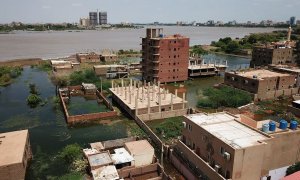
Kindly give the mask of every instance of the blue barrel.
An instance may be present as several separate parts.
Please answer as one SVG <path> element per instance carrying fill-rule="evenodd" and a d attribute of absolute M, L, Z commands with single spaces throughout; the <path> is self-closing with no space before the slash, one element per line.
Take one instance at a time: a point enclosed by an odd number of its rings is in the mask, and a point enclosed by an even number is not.
<path fill-rule="evenodd" d="M 263 132 L 268 133 L 269 129 L 269 124 L 265 123 L 267 124 L 263 124 L 262 129 Z"/>
<path fill-rule="evenodd" d="M 275 131 L 276 129 L 276 123 L 274 121 L 270 121 L 269 124 L 269 131 Z"/>
<path fill-rule="evenodd" d="M 295 130 L 297 129 L 298 123 L 297 121 L 293 120 L 290 122 L 290 129 Z"/>
<path fill-rule="evenodd" d="M 281 121 L 280 119 L 280 123 L 279 128 L 283 130 L 287 129 L 288 124 L 286 120 L 282 119 Z"/>

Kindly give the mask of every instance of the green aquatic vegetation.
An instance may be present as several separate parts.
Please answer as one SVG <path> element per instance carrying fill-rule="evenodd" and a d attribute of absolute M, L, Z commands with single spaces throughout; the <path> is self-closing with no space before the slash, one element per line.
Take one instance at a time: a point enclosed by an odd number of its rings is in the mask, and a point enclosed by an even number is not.
<path fill-rule="evenodd" d="M 14 79 L 21 75 L 23 70 L 23 68 L 21 67 L 14 67 L 2 66 L 4 67 L 0 67 L 0 86 L 6 86 L 12 83 Z"/>
<path fill-rule="evenodd" d="M 222 87 L 218 89 L 216 88 L 208 88 L 203 90 L 203 98 L 199 99 L 197 107 L 211 108 L 228 107 L 237 107 L 245 105 L 251 102 L 252 98 L 249 93 L 233 88 L 229 87 L 228 87 Z"/>
<path fill-rule="evenodd" d="M 165 119 L 163 122 L 158 125 L 155 126 L 155 130 L 158 135 L 162 137 L 163 140 L 168 141 L 174 138 L 176 138 L 181 135 L 182 130 L 183 126 L 182 121 L 182 117 L 173 117 L 171 118 Z"/>
<path fill-rule="evenodd" d="M 35 108 L 36 107 L 42 102 L 42 100 L 38 95 L 34 94 L 30 94 L 27 98 L 27 103 L 31 108 Z"/>
<path fill-rule="evenodd" d="M 29 116 L 22 114 L 20 114 L 7 119 L 1 122 L 1 126 L 5 128 L 12 128 L 16 129 L 20 128 L 24 129 L 28 129 L 36 127 L 40 125 L 40 121 L 38 117 L 34 116 Z"/>

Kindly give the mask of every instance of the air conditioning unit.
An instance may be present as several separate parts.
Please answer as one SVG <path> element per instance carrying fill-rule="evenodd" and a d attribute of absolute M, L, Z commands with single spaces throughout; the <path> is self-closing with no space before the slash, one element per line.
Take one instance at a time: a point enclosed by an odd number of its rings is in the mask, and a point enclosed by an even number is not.
<path fill-rule="evenodd" d="M 186 128 L 186 122 L 182 122 L 184 128 Z"/>
<path fill-rule="evenodd" d="M 231 157 L 230 153 L 226 152 L 224 152 L 223 157 L 224 155 L 224 160 L 225 158 L 228 162 L 230 159 L 230 155 Z"/>
<path fill-rule="evenodd" d="M 214 167 L 214 170 L 219 173 L 219 172 L 221 168 L 221 166 L 216 164 Z"/>

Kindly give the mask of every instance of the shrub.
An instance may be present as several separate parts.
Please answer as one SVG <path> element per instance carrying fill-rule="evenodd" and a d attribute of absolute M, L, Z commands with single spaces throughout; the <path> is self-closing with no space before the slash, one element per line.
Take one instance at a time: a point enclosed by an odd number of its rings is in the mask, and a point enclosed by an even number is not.
<path fill-rule="evenodd" d="M 81 147 L 77 144 L 70 144 L 63 148 L 64 149 L 60 152 L 59 157 L 63 159 L 65 162 L 65 163 L 69 164 L 76 160 L 77 159 L 78 159 L 82 156 Z"/>
<path fill-rule="evenodd" d="M 31 108 L 32 106 L 32 108 L 37 106 L 41 101 L 42 103 L 42 100 L 38 95 L 34 94 L 30 94 L 27 98 L 27 103 Z"/>

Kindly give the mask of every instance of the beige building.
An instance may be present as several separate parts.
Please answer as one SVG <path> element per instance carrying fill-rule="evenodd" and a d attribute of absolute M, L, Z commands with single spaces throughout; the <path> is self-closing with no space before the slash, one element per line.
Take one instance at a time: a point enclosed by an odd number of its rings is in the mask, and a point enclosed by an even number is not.
<path fill-rule="evenodd" d="M 89 53 L 77 53 L 76 55 L 77 61 L 79 61 L 81 63 L 96 63 L 100 62 L 100 55 L 97 54 L 93 52 Z"/>
<path fill-rule="evenodd" d="M 226 72 L 224 79 L 224 84 L 230 86 L 243 90 L 247 91 L 253 95 L 255 100 L 272 99 L 276 98 L 280 96 L 290 96 L 294 94 L 297 94 L 299 89 L 296 83 L 297 81 L 294 75 L 276 72 L 268 70 L 260 69 L 256 69 L 258 70 L 253 70 L 241 72 Z"/>
<path fill-rule="evenodd" d="M 29 139 L 29 135 L 28 130 L 20 130 L 22 131 L 18 131 L 3 133 L 0 134 L 0 179 L 3 180 L 20 180 L 25 179 L 25 175 L 28 162 L 32 157 L 32 156 Z"/>
<path fill-rule="evenodd" d="M 183 98 L 177 97 L 177 89 L 174 94 L 168 92 L 168 90 L 160 87 L 160 83 L 156 84 L 150 85 L 150 82 L 146 83 L 142 83 L 139 81 L 134 81 L 130 80 L 130 83 L 125 85 L 122 78 L 121 85 L 114 84 L 112 80 L 112 88 L 109 89 L 112 93 L 112 98 L 114 102 L 115 102 L 132 117 L 138 117 L 144 121 L 180 116 L 185 115 L 188 107 L 187 102 L 185 99 L 185 93 L 183 93 Z"/>
<path fill-rule="evenodd" d="M 299 142 L 300 132 L 299 128 L 293 130 L 288 128 L 279 129 L 278 122 L 274 131 L 263 132 L 262 127 L 254 128 L 243 123 L 245 116 L 238 117 L 224 112 L 221 113 L 207 114 L 202 113 L 189 115 L 185 116 L 184 121 L 184 128 L 182 134 L 182 139 L 171 153 L 171 159 L 174 165 L 181 170 L 184 176 L 188 179 L 196 179 L 200 177 L 205 177 L 216 180 L 230 179 L 237 180 L 256 180 L 279 179 L 274 172 L 291 165 L 300 160 L 299 153 Z M 184 161 L 180 160 L 187 159 Z"/>
<path fill-rule="evenodd" d="M 271 45 L 263 46 L 258 46 L 253 48 L 252 57 L 252 59 L 250 63 L 250 67 L 255 68 L 253 67 L 262 66 L 266 66 L 272 64 L 276 64 L 274 65 L 281 64 L 289 64 L 293 63 L 293 48 L 289 47 L 291 46 L 286 46 L 286 44 L 277 44 L 279 43 Z"/>

